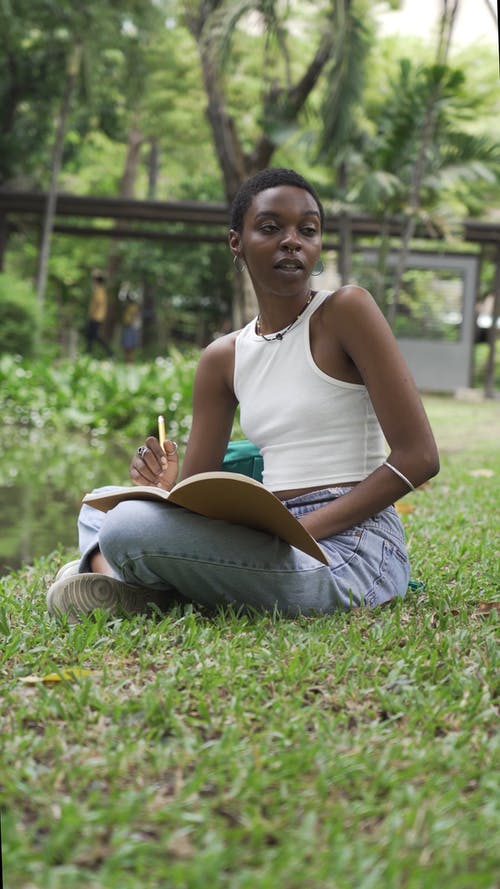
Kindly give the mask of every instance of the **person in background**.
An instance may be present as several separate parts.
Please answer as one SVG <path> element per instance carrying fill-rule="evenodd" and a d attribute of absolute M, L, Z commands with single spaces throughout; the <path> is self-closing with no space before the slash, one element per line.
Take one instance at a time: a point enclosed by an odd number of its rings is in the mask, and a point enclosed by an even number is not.
<path fill-rule="evenodd" d="M 103 336 L 103 326 L 107 316 L 108 308 L 108 301 L 106 287 L 106 278 L 102 271 L 98 269 L 94 269 L 91 276 L 92 284 L 91 298 L 89 307 L 86 333 L 87 349 L 88 354 L 92 354 L 94 350 L 94 344 L 98 344 L 108 357 L 112 357 L 112 351 L 109 345 Z"/>
<path fill-rule="evenodd" d="M 122 327 L 121 342 L 126 363 L 133 363 L 135 357 L 135 353 L 140 344 L 140 335 L 142 324 L 141 303 L 140 294 L 130 288 L 128 283 L 123 283 L 119 292 L 119 300 L 125 303 L 122 319 Z"/>
<path fill-rule="evenodd" d="M 195 375 L 191 429 L 180 478 L 220 469 L 239 404 L 242 432 L 259 448 L 263 461 L 263 482 L 319 543 L 328 558 L 328 566 L 270 534 L 192 513 L 174 505 L 137 500 L 123 502 L 105 514 L 84 504 L 79 517 L 81 560 L 63 567 L 47 595 L 48 611 L 74 617 L 102 606 L 112 612 L 145 610 L 151 602 L 166 610 L 176 600 L 215 609 L 230 606 L 236 610 L 265 611 L 289 617 L 331 613 L 361 606 L 378 607 L 406 594 L 410 570 L 403 529 L 394 502 L 439 472 L 438 451 L 421 399 L 388 323 L 369 292 L 354 283 L 334 291 L 313 289 L 313 277 L 320 269 L 324 210 L 313 186 L 296 171 L 278 168 L 260 171 L 242 185 L 233 202 L 228 243 L 237 271 L 250 276 L 258 303 L 258 314 L 244 328 L 213 340 L 203 352 Z M 171 489 L 177 481 L 179 466 L 176 443 L 149 436 L 137 450 L 129 467 L 132 483 Z"/>

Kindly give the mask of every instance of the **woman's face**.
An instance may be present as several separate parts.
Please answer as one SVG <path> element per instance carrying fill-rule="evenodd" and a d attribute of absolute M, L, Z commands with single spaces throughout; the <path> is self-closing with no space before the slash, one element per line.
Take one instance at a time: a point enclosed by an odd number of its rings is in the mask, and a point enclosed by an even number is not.
<path fill-rule="evenodd" d="M 262 191 L 254 197 L 245 215 L 242 235 L 231 232 L 230 245 L 244 260 L 255 287 L 280 292 L 308 287 L 311 273 L 320 255 L 321 249 L 321 225 L 319 208 L 313 196 L 306 190 L 296 186 L 283 185 Z"/>

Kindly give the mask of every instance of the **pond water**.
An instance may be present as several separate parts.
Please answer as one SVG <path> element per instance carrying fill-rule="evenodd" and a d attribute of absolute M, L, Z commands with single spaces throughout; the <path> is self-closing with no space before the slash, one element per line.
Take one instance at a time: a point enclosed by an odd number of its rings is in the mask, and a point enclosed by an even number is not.
<path fill-rule="evenodd" d="M 57 550 L 77 551 L 76 521 L 82 496 L 95 487 L 107 484 L 129 484 L 128 467 L 136 442 L 89 440 L 87 436 L 65 438 L 58 434 L 51 438 L 38 434 L 25 441 L 25 435 L 16 434 L 7 441 L 0 441 L 2 460 L 0 472 L 0 576 L 32 563 L 37 558 Z"/>

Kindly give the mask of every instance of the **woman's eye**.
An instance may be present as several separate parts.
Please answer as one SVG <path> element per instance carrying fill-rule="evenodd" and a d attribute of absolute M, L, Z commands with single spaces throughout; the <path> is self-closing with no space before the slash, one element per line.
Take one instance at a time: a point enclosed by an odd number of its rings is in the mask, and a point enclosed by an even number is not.
<path fill-rule="evenodd" d="M 269 223 L 261 226 L 261 230 L 266 233 L 274 232 L 278 230 L 278 228 L 275 224 L 271 223 Z"/>
<path fill-rule="evenodd" d="M 317 230 L 313 227 L 308 227 L 310 226 L 303 228 L 302 231 L 306 236 L 311 237 L 315 235 Z"/>

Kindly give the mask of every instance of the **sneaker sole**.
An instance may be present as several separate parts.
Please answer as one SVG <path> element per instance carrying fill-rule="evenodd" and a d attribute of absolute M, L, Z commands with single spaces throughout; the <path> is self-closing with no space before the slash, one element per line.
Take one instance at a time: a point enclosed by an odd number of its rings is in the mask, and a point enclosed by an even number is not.
<path fill-rule="evenodd" d="M 78 574 L 62 578 L 49 589 L 47 596 L 47 606 L 50 614 L 63 614 L 77 620 L 80 614 L 87 614 L 97 609 L 102 609 L 114 615 L 125 612 L 131 614 L 148 612 L 152 603 L 161 608 L 165 605 L 165 597 L 160 593 L 129 585 L 110 577 L 94 573 Z"/>

